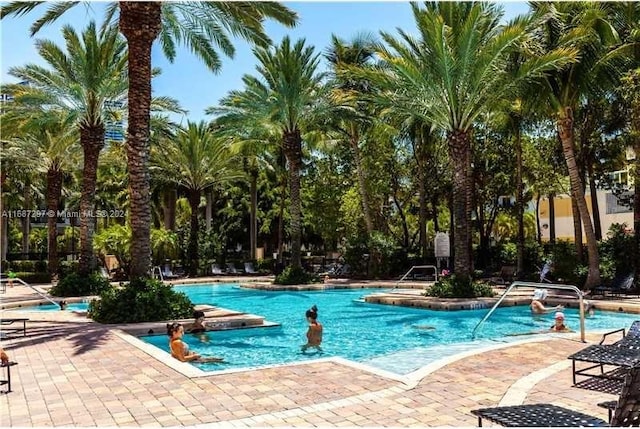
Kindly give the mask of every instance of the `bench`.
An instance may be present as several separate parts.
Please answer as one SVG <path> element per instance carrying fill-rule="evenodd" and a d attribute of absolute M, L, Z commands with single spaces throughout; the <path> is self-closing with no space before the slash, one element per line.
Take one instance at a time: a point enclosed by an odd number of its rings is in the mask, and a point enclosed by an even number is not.
<path fill-rule="evenodd" d="M 22 331 L 24 336 L 26 336 L 26 322 L 30 319 L 26 318 L 0 318 L 0 333 L 2 333 L 1 337 L 3 337 L 8 333 L 18 332 Z M 22 327 L 18 326 L 11 326 L 16 322 L 22 322 Z"/>
<path fill-rule="evenodd" d="M 7 386 L 7 390 L 0 393 L 8 393 L 12 391 L 11 388 L 11 367 L 17 365 L 17 362 L 14 362 L 10 361 L 5 363 L 0 364 L 0 368 L 6 368 L 6 372 L 7 374 L 6 379 L 0 379 L 0 385 L 2 385 L 6 384 Z"/>

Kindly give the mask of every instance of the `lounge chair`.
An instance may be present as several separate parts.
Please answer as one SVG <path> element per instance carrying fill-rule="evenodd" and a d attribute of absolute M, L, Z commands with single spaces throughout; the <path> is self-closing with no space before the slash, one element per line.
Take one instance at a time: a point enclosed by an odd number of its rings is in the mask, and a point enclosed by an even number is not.
<path fill-rule="evenodd" d="M 616 296 L 634 294 L 640 295 L 640 292 L 634 286 L 634 274 L 625 273 L 625 274 L 616 275 L 609 285 L 601 285 L 594 288 L 591 295 L 601 295 L 605 298 L 608 291 L 612 296 Z"/>
<path fill-rule="evenodd" d="M 165 264 L 162 269 L 162 275 L 164 279 L 176 279 L 181 277 L 173 273 L 171 268 L 169 264 Z"/>
<path fill-rule="evenodd" d="M 237 275 L 242 274 L 242 270 L 237 269 L 233 263 L 227 263 L 227 273 Z"/>
<path fill-rule="evenodd" d="M 615 330 L 604 334 L 599 344 L 589 346 L 569 356 L 568 359 L 572 359 L 573 380 L 573 384 L 577 385 L 576 375 L 580 375 L 592 378 L 596 378 L 614 380 L 622 380 L 628 369 L 640 364 L 640 320 L 633 322 L 626 335 L 624 329 Z M 608 335 L 614 334 L 622 332 L 623 338 L 612 344 L 603 344 Z M 596 364 L 578 370 L 576 367 L 576 362 L 586 362 Z M 608 372 L 605 372 L 605 365 L 616 368 Z M 599 373 L 590 373 L 589 371 L 595 368 L 600 368 Z"/>
<path fill-rule="evenodd" d="M 213 275 L 223 275 L 225 274 L 222 270 L 219 265 L 214 263 L 214 264 L 211 265 L 211 270 Z"/>
<path fill-rule="evenodd" d="M 252 262 L 245 262 L 244 265 L 245 268 L 244 269 L 247 274 L 259 274 L 259 272 L 255 270 L 254 266 Z"/>
<path fill-rule="evenodd" d="M 560 427 L 609 426 L 607 422 L 599 418 L 550 404 L 527 404 L 529 405 L 509 406 L 477 409 L 470 412 L 478 417 L 478 426 L 482 428 L 482 418 L 502 426 L 511 427 Z M 611 427 L 637 427 L 640 423 L 640 366 L 634 366 L 627 375 L 610 423 Z"/>
<path fill-rule="evenodd" d="M 29 318 L 0 318 L 0 338 L 6 338 L 9 333 L 22 332 L 24 337 L 26 335 L 26 322 L 29 321 Z M 17 322 L 22 322 L 22 326 L 11 326 Z"/>
<path fill-rule="evenodd" d="M 500 271 L 498 275 L 489 279 L 489 283 L 496 285 L 507 285 L 511 284 L 514 280 L 516 273 L 516 266 L 502 266 Z"/>

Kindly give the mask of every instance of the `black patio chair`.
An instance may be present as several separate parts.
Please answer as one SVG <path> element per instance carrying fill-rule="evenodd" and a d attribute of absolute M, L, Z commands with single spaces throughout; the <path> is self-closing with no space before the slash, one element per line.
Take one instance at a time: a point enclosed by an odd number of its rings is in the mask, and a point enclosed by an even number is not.
<path fill-rule="evenodd" d="M 530 404 L 524 405 L 487 408 L 473 410 L 470 412 L 478 417 L 478 426 L 482 428 L 482 418 L 502 426 L 511 427 L 597 427 L 610 426 L 607 422 L 597 417 L 550 404 Z M 610 422 L 611 427 L 638 427 L 640 423 L 640 365 L 636 365 L 628 372 L 625 381 Z"/>
<path fill-rule="evenodd" d="M 624 328 L 606 333 L 603 336 L 599 344 L 589 346 L 569 356 L 568 359 L 572 359 L 573 380 L 573 384 L 577 386 L 576 376 L 580 375 L 592 378 L 598 378 L 622 381 L 628 369 L 640 363 L 640 320 L 633 322 L 626 334 Z M 624 335 L 621 339 L 612 344 L 603 344 L 608 336 L 620 332 Z M 595 365 L 580 369 L 576 369 L 576 362 L 583 362 L 594 363 Z M 611 371 L 605 372 L 605 365 L 616 367 Z M 595 374 L 588 372 L 595 368 L 599 368 L 600 372 Z"/>
<path fill-rule="evenodd" d="M 606 298 L 608 292 L 611 296 L 632 295 L 640 295 L 640 291 L 638 291 L 634 284 L 634 273 L 623 273 L 615 276 L 609 285 L 601 285 L 594 288 L 592 292 L 592 296 L 600 295 L 604 298 Z"/>

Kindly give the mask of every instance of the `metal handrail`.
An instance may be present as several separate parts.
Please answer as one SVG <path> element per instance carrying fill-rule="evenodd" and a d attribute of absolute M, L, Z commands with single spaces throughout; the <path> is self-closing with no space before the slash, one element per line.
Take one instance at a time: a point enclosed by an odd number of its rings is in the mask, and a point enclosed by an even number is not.
<path fill-rule="evenodd" d="M 416 266 L 413 266 L 403 275 L 401 279 L 397 281 L 395 287 L 396 289 L 400 282 L 404 281 L 409 274 L 416 268 L 432 268 L 434 271 L 435 276 L 435 280 L 438 281 L 438 270 L 436 266 L 432 265 L 420 265 Z"/>
<path fill-rule="evenodd" d="M 483 318 L 475 327 L 472 332 L 472 339 L 475 339 L 476 332 L 479 328 L 491 315 L 504 299 L 512 288 L 520 286 L 529 287 L 551 289 L 571 290 L 575 292 L 578 297 L 579 301 L 580 327 L 581 341 L 585 343 L 585 327 L 584 312 L 583 293 L 579 288 L 573 285 L 546 283 L 540 283 L 519 281 L 515 281 L 508 287 L 500 298 Z"/>
<path fill-rule="evenodd" d="M 43 298 L 48 301 L 58 306 L 60 305 L 60 304 L 52 299 L 43 292 L 37 289 L 33 286 L 21 279 L 21 278 L 16 277 L 14 278 L 2 278 L 1 277 L 0 282 L 4 283 L 8 283 L 10 281 L 16 281 L 21 284 L 30 288 L 33 290 Z"/>

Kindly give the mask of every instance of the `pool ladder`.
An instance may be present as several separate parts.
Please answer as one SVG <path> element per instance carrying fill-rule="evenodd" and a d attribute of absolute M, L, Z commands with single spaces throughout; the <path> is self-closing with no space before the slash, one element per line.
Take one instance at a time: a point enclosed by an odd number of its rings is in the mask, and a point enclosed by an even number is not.
<path fill-rule="evenodd" d="M 515 287 L 526 287 L 568 290 L 576 292 L 579 302 L 580 327 L 581 341 L 585 343 L 585 327 L 584 312 L 583 293 L 579 288 L 573 285 L 542 283 L 515 281 L 507 288 L 503 294 L 484 317 L 475 327 L 472 332 L 472 339 L 475 339 L 476 333 L 479 329 L 501 303 L 510 291 Z"/>

